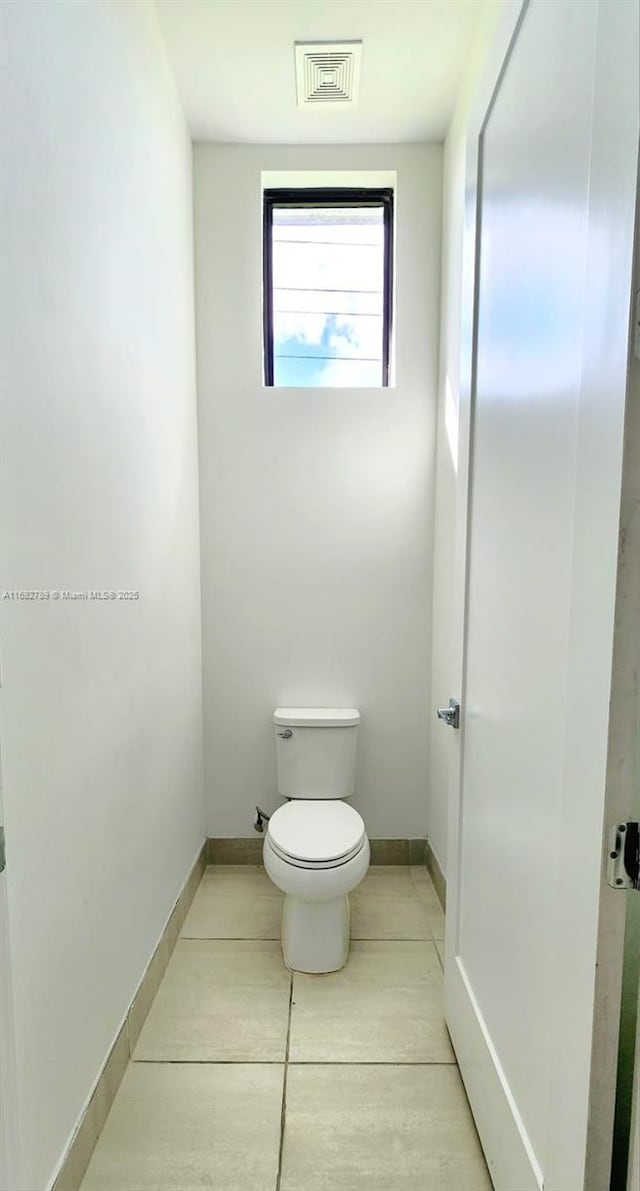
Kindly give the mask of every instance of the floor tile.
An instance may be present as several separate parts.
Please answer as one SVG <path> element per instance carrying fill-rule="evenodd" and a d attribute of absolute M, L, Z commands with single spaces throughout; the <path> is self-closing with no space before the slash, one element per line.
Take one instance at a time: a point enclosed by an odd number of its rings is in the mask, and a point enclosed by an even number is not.
<path fill-rule="evenodd" d="M 442 973 L 433 942 L 401 942 L 357 941 L 352 943 L 347 965 L 342 971 L 322 976 L 294 975 L 290 1043 L 291 1062 L 366 1063 L 451 1063 L 455 1061 L 444 1020 L 442 1004 Z"/>
<path fill-rule="evenodd" d="M 181 938 L 242 938 L 281 939 L 282 895 L 273 884 L 263 868 L 244 866 L 214 866 L 207 868 L 181 932 Z"/>
<path fill-rule="evenodd" d="M 371 867 L 362 884 L 350 895 L 351 911 L 351 938 L 356 939 L 432 939 L 428 916 L 428 907 L 420 897 L 408 867 L 378 867 Z"/>
<path fill-rule="evenodd" d="M 437 940 L 439 941 L 435 941 L 435 946 L 442 966 L 444 971 L 445 955 L 445 950 L 444 941 Z"/>
<path fill-rule="evenodd" d="M 308 1066 L 289 1067 L 281 1191 L 430 1191 L 491 1191 L 491 1185 L 457 1068 L 444 1066 Z"/>
<path fill-rule="evenodd" d="M 283 1068 L 277 1065 L 133 1064 L 129 1066 L 80 1191 L 204 1191 L 274 1191 L 278 1164 Z"/>
<path fill-rule="evenodd" d="M 419 899 L 425 909 L 429 927 L 429 937 L 442 941 L 445 937 L 445 915 L 431 879 L 424 866 L 414 866 L 409 870 Z"/>
<path fill-rule="evenodd" d="M 429 874 L 424 866 L 411 866 L 409 869 L 409 874 L 417 894 L 423 902 L 432 907 L 442 908 L 441 904 L 434 885 Z"/>
<path fill-rule="evenodd" d="M 280 944 L 274 941 L 184 940 L 178 942 L 134 1052 L 135 1060 L 184 1061 L 283 1062 L 285 1058 L 291 975 L 284 966 Z"/>
<path fill-rule="evenodd" d="M 435 941 L 444 941 L 445 937 L 445 927 L 446 921 L 444 911 L 439 907 L 433 910 L 428 910 L 427 913 L 431 935 Z"/>

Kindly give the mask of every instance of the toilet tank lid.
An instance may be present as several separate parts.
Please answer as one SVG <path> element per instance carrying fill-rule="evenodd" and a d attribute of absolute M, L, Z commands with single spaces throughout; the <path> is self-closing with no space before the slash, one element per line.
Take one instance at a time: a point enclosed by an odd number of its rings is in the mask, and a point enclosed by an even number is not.
<path fill-rule="evenodd" d="M 273 714 L 273 723 L 280 726 L 319 727 L 339 727 L 354 726 L 360 723 L 360 712 L 353 708 L 328 708 L 313 707 L 309 708 L 277 708 Z"/>

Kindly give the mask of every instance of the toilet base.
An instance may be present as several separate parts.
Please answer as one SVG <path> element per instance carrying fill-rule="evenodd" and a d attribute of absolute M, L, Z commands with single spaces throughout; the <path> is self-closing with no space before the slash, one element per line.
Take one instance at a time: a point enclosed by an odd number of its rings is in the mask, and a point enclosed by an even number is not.
<path fill-rule="evenodd" d="M 350 913 L 349 898 L 347 893 L 328 901 L 305 901 L 294 895 L 286 894 L 284 900 L 282 926 L 282 945 L 285 964 L 290 970 L 313 974 L 327 973 L 339 970 L 344 966 L 348 958 L 350 935 Z"/>

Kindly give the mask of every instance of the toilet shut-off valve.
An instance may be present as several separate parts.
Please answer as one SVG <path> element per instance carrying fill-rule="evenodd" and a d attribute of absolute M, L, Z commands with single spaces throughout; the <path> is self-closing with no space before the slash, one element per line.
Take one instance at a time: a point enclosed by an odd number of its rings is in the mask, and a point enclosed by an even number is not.
<path fill-rule="evenodd" d="M 256 805 L 256 818 L 254 822 L 254 830 L 259 833 L 264 833 L 264 823 L 269 821 L 270 815 L 263 811 L 260 807 Z"/>

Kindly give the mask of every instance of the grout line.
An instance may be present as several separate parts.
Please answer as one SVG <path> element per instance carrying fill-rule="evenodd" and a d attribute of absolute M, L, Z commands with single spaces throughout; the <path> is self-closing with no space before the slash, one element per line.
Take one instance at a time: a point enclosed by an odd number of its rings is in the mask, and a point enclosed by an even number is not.
<path fill-rule="evenodd" d="M 372 942 L 397 943 L 434 943 L 436 940 L 431 933 L 428 937 L 406 936 L 399 937 L 381 936 L 369 936 L 365 937 L 351 936 L 350 943 L 359 942 L 367 943 Z"/>
<path fill-rule="evenodd" d="M 457 1058 L 449 1060 L 420 1060 L 416 1061 L 404 1060 L 379 1060 L 375 1059 L 358 1061 L 350 1060 L 346 1062 L 333 1060 L 298 1060 L 289 1062 L 288 1066 L 316 1066 L 339 1067 L 357 1067 L 386 1066 L 395 1068 L 400 1067 L 451 1067 L 458 1066 Z"/>
<path fill-rule="evenodd" d="M 251 943 L 272 942 L 280 942 L 280 936 L 275 937 L 261 936 L 200 936 L 180 935 L 177 941 L 218 942 L 247 942 Z M 410 942 L 423 943 L 444 942 L 444 938 L 440 939 L 431 934 L 427 937 L 411 936 L 362 936 L 354 935 L 350 936 L 350 942 L 368 942 L 403 943 Z"/>
<path fill-rule="evenodd" d="M 275 1191 L 281 1191 L 282 1167 L 287 1100 L 287 1082 L 289 1062 L 293 996 L 293 987 L 294 975 L 293 970 L 290 975 L 290 987 L 288 1021 L 285 1055 L 280 1130 L 280 1138 L 277 1173 Z"/>
<path fill-rule="evenodd" d="M 280 936 L 228 936 L 212 935 L 202 936 L 180 935 L 178 941 L 194 941 L 205 942 L 209 941 L 216 942 L 220 941 L 229 942 L 235 942 L 239 941 L 256 943 L 263 942 L 280 942 Z"/>
<path fill-rule="evenodd" d="M 149 1059 L 142 1058 L 130 1060 L 138 1065 L 175 1065 L 192 1066 L 196 1065 L 215 1066 L 227 1065 L 231 1066 L 244 1065 L 254 1065 L 261 1066 L 270 1065 L 283 1067 L 285 1062 L 281 1059 L 276 1060 L 260 1059 Z"/>
<path fill-rule="evenodd" d="M 132 1059 L 129 1062 L 139 1065 L 171 1065 L 192 1066 L 196 1065 L 215 1066 L 227 1065 L 231 1066 L 246 1065 L 264 1066 L 269 1065 L 282 1067 L 297 1066 L 358 1067 L 382 1066 L 397 1067 L 446 1067 L 457 1066 L 457 1059 L 451 1060 L 380 1060 L 376 1059 L 356 1061 L 350 1060 L 346 1062 L 339 1060 L 300 1060 L 283 1062 L 282 1060 L 251 1060 L 247 1059 L 201 1060 Z M 283 1108 L 286 1107 L 283 1094 Z"/>

